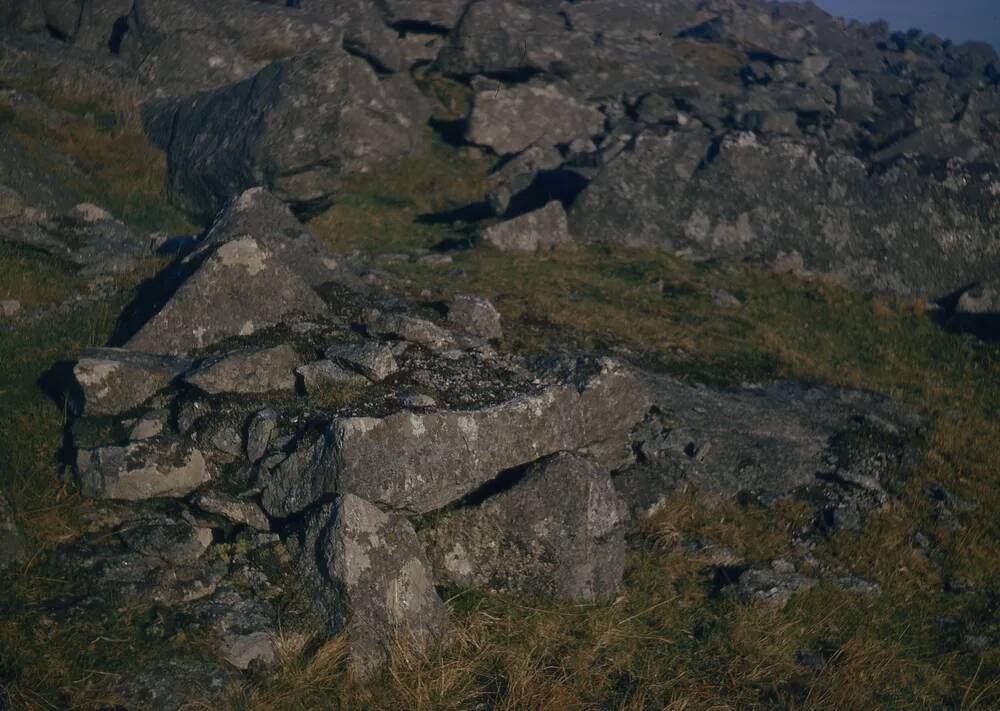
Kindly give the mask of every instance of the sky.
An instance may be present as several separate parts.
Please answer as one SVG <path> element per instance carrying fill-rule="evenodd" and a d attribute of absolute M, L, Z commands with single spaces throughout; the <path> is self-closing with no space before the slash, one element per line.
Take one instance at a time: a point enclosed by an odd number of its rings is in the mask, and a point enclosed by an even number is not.
<path fill-rule="evenodd" d="M 915 27 L 954 41 L 979 40 L 988 41 L 1000 49 L 1000 0 L 814 0 L 814 2 L 832 15 L 868 21 L 883 19 L 888 20 L 893 30 L 906 30 Z"/>

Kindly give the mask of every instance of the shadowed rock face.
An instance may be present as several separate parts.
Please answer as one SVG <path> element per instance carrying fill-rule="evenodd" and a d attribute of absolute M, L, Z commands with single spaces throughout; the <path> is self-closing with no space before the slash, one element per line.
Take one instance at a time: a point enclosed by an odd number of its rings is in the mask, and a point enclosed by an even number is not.
<path fill-rule="evenodd" d="M 402 92 L 388 92 L 373 70 L 363 61 L 336 49 L 273 63 L 253 78 L 200 96 L 177 107 L 168 149 L 169 189 L 179 203 L 194 213 L 212 217 L 231 198 L 252 187 L 265 184 L 278 198 L 301 207 L 326 204 L 342 178 L 409 155 L 420 146 L 420 128 L 428 116 L 422 103 L 399 99 Z"/>

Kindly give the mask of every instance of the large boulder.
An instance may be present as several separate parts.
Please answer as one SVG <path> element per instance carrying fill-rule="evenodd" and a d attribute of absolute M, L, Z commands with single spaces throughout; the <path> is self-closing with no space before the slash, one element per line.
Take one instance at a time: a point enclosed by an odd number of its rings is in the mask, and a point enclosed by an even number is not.
<path fill-rule="evenodd" d="M 373 70 L 363 61 L 338 50 L 312 53 L 273 63 L 251 79 L 197 97 L 177 108 L 168 148 L 169 188 L 173 200 L 190 211 L 210 218 L 229 200 L 252 186 L 267 186 L 278 198 L 301 209 L 314 209 L 328 203 L 344 177 L 410 155 L 421 145 L 421 128 L 428 115 L 422 102 L 402 101 L 386 90 Z"/>
<path fill-rule="evenodd" d="M 137 407 L 158 391 L 166 387 L 175 379 L 194 364 L 190 359 L 153 355 L 115 348 L 92 348 L 85 350 L 73 370 L 80 397 L 79 410 L 83 415 L 117 415 Z"/>
<path fill-rule="evenodd" d="M 335 503 L 322 506 L 309 516 L 299 550 L 299 565 L 307 581 L 311 582 L 328 617 L 331 633 L 346 633 L 350 642 L 350 662 L 358 673 L 368 676 L 386 663 L 396 648 L 412 646 L 423 648 L 446 638 L 448 626 L 446 607 L 436 593 L 429 565 L 412 526 L 401 516 L 382 512 L 370 502 L 349 494 L 337 498 Z"/>
<path fill-rule="evenodd" d="M 486 587 L 527 599 L 555 599 L 581 603 L 603 603 L 614 599 L 621 581 L 625 565 L 624 509 L 608 475 L 586 460 L 570 454 L 558 454 L 533 466 L 510 488 L 475 504 L 464 505 L 435 518 L 432 526 L 420 533 L 440 582 L 464 588 Z"/>
<path fill-rule="evenodd" d="M 183 355 L 230 337 L 251 335 L 258 330 L 278 323 L 291 314 L 317 314 L 326 311 L 325 303 L 301 278 L 278 260 L 252 237 L 246 236 L 223 243 L 213 250 L 161 308 L 125 345 L 128 350 L 176 355 Z"/>
<path fill-rule="evenodd" d="M 786 139 L 762 139 L 750 134 L 735 134 L 710 150 L 708 137 L 698 133 L 674 131 L 664 135 L 640 134 L 633 147 L 610 162 L 582 194 L 570 213 L 570 232 L 579 239 L 661 248 L 696 258 L 756 258 L 773 261 L 792 256 L 803 270 L 833 274 L 851 284 L 901 295 L 943 295 L 974 281 L 997 275 L 1000 268 L 1000 208 L 992 193 L 1000 188 L 1000 169 L 953 160 L 945 164 L 916 158 L 871 165 L 843 151 L 813 141 Z"/>
<path fill-rule="evenodd" d="M 283 518 L 304 509 L 330 492 L 349 492 L 386 507 L 420 514 L 436 510 L 458 499 L 507 470 L 561 451 L 577 451 L 607 441 L 623 441 L 628 431 L 644 414 L 649 402 L 633 375 L 614 361 L 602 360 L 573 367 L 569 372 L 550 377 L 551 384 L 535 394 L 528 394 L 479 410 L 418 413 L 402 411 L 383 417 L 337 417 L 330 422 L 321 436 L 302 438 L 294 452 L 262 474 L 262 505 L 270 515 Z"/>
<path fill-rule="evenodd" d="M 164 436 L 120 446 L 111 445 L 95 448 L 78 450 L 76 466 L 83 496 L 136 501 L 157 497 L 181 497 L 211 480 L 213 473 L 201 452 L 188 443 Z"/>

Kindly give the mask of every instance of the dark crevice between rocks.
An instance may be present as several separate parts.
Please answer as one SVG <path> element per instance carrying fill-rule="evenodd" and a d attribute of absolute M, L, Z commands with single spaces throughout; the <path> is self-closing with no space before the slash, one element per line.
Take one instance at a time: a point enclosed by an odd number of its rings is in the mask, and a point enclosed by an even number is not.
<path fill-rule="evenodd" d="M 47 24 L 45 28 L 50 37 L 60 42 L 67 43 L 71 40 L 70 36 L 52 25 Z"/>
<path fill-rule="evenodd" d="M 396 73 L 394 70 L 384 65 L 375 57 L 368 53 L 361 47 L 345 40 L 343 44 L 343 49 L 348 53 L 366 62 L 378 76 L 383 77 L 389 76 Z"/>
<path fill-rule="evenodd" d="M 513 196 L 507 209 L 504 214 L 504 218 L 513 218 L 543 207 L 556 199 L 568 209 L 589 184 L 589 180 L 578 172 L 562 168 L 539 171 L 526 189 Z"/>
<path fill-rule="evenodd" d="M 72 371 L 77 361 L 58 361 L 41 375 L 37 382 L 38 388 L 55 404 L 68 414 L 78 415 L 83 399 L 83 393 Z M 62 427 L 62 442 L 57 454 L 57 461 L 66 466 L 73 466 L 75 460 L 76 448 L 73 441 L 72 431 L 70 427 Z"/>
<path fill-rule="evenodd" d="M 492 209 L 487 201 L 481 201 L 443 212 L 422 214 L 416 218 L 416 223 L 429 225 L 448 224 L 459 222 L 474 223 L 493 217 Z"/>
<path fill-rule="evenodd" d="M 446 36 L 450 33 L 448 28 L 431 22 L 415 20 L 406 20 L 388 23 L 390 27 L 398 32 L 400 37 L 410 34 L 429 34 Z"/>
<path fill-rule="evenodd" d="M 120 55 L 122 42 L 129 29 L 128 15 L 123 15 L 114 22 L 111 35 L 109 39 L 108 46 L 111 53 L 115 55 Z"/>
<path fill-rule="evenodd" d="M 738 583 L 741 575 L 751 569 L 748 565 L 733 565 L 731 566 L 719 566 L 714 568 L 709 586 L 709 599 L 715 599 L 722 595 L 725 589 Z"/>
<path fill-rule="evenodd" d="M 465 134 L 467 127 L 467 119 L 448 120 L 432 118 L 428 121 L 430 126 L 446 144 L 455 147 L 463 147 L 469 145 L 465 138 Z"/>

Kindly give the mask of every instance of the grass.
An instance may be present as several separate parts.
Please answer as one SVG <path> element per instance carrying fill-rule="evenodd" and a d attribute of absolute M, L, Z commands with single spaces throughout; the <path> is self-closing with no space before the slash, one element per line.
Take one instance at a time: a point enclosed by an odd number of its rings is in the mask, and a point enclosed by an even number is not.
<path fill-rule="evenodd" d="M 655 518 L 632 533 L 623 594 L 608 606 L 526 605 L 479 591 L 461 591 L 451 601 L 457 643 L 421 656 L 401 648 L 383 677 L 362 685 L 346 673 L 344 640 L 316 641 L 300 651 L 289 644 L 272 673 L 233 688 L 218 707 L 236 710 L 331 709 L 987 709 L 1000 707 L 1000 523 L 994 513 L 1000 509 L 1000 348 L 947 332 L 934 325 L 919 305 L 857 294 L 823 282 L 804 282 L 749 265 L 693 264 L 657 253 L 580 246 L 528 258 L 479 247 L 457 254 L 452 265 L 386 264 L 400 295 L 430 301 L 470 292 L 491 298 L 503 314 L 507 348 L 542 354 L 563 343 L 614 354 L 694 380 L 728 384 L 784 377 L 880 391 L 910 404 L 931 423 L 920 463 L 885 509 L 872 516 L 862 534 L 837 534 L 811 551 L 823 565 L 874 580 L 884 591 L 869 598 L 821 584 L 779 609 L 712 595 L 706 555 L 683 544 L 697 539 L 726 548 L 750 565 L 765 565 L 777 557 L 795 558 L 789 533 L 807 523 L 809 510 L 791 501 L 771 511 L 736 502 L 706 508 L 692 491 L 678 492 Z M 119 296 L 70 314 L 53 313 L 0 335 L 0 484 L 34 552 L 0 591 L 0 709 L 101 708 L 122 673 L 164 657 L 208 654 L 198 641 L 174 635 L 163 611 L 120 614 L 106 627 L 92 620 L 64 627 L 47 624 L 40 598 L 67 588 L 48 578 L 44 554 L 83 531 L 92 504 L 79 497 L 60 457 L 65 409 L 42 387 L 51 368 L 106 338 L 129 290 Z M 480 199 L 489 164 L 431 136 L 425 157 L 351 180 L 335 206 L 310 225 L 334 249 L 359 249 L 371 255 L 425 247 L 462 234 L 449 225 L 420 222 L 419 215 L 453 210 Z M 123 212 L 150 224 L 178 219 L 163 199 L 155 160 L 135 160 L 121 134 L 73 124 L 24 136 L 75 155 L 96 179 L 92 191 L 120 197 Z M 40 256 L 6 248 L 0 251 L 0 288 L 31 306 L 59 302 L 82 285 L 58 282 L 59 268 Z M 937 483 L 975 506 L 955 515 L 956 526 L 942 526 L 925 491 Z M 115 147 L 121 165 L 105 165 L 83 145 L 87 136 Z M 722 288 L 739 297 L 740 306 L 716 306 L 709 291 Z M 133 170 L 144 186 L 130 198 L 122 182 Z M 927 554 L 912 545 L 918 532 L 932 540 Z M 806 652 L 819 663 L 802 664 Z"/>

